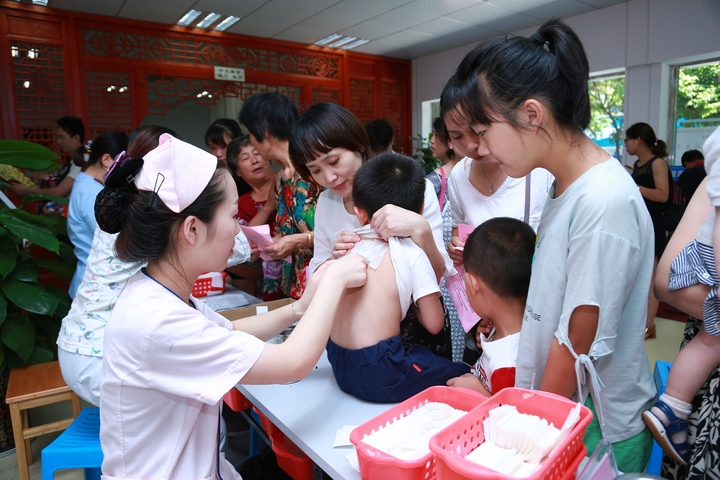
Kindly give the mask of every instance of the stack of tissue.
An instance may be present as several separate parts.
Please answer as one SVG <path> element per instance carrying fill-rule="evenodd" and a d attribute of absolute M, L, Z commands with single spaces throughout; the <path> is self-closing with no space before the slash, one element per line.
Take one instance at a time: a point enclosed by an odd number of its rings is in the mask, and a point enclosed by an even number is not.
<path fill-rule="evenodd" d="M 469 460 L 504 474 L 519 477 L 527 477 L 539 468 L 541 461 L 550 454 L 557 445 L 567 436 L 579 419 L 581 405 L 579 403 L 569 414 L 562 428 L 558 429 L 546 420 L 537 416 L 519 413 L 514 405 L 503 405 L 490 410 L 489 415 L 483 422 L 485 442 L 465 457 Z"/>
<path fill-rule="evenodd" d="M 412 460 L 419 459 L 430 453 L 429 444 L 429 439 L 436 433 L 464 415 L 466 412 L 454 408 L 444 403 L 436 402 L 430 402 L 415 410 L 410 414 L 368 435 L 362 439 L 363 442 L 377 449 L 402 460 Z"/>

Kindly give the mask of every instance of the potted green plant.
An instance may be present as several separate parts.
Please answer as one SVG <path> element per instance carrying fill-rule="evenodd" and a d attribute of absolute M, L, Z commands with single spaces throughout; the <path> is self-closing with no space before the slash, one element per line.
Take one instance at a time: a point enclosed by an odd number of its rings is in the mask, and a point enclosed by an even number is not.
<path fill-rule="evenodd" d="M 57 357 L 56 342 L 62 319 L 68 312 L 71 301 L 68 293 L 54 285 L 41 281 L 44 272 L 69 281 L 75 268 L 74 256 L 69 245 L 58 240 L 58 235 L 66 235 L 66 219 L 61 215 L 36 215 L 22 209 L 25 203 L 45 199 L 67 204 L 67 199 L 42 195 L 27 195 L 21 198 L 24 203 L 14 208 L 0 201 L 0 389 L 12 368 L 51 361 Z M 21 169 L 41 171 L 57 169 L 56 154 L 47 148 L 30 142 L 13 140 L 0 140 L 0 165 L 8 165 Z M 0 187 L 4 190 L 10 185 L 2 180 Z M 2 388 L 0 395 L 4 400 L 5 392 Z M 49 251 L 54 258 L 46 258 Z"/>

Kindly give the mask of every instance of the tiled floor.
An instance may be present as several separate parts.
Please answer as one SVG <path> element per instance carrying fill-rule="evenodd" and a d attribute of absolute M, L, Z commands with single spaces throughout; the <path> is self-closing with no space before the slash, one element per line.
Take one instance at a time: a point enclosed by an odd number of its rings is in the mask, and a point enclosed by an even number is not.
<path fill-rule="evenodd" d="M 672 361 L 675 357 L 682 339 L 684 324 L 680 322 L 658 318 L 656 322 L 657 328 L 657 339 L 648 339 L 645 343 L 651 368 L 653 368 L 656 360 Z M 55 439 L 59 432 L 34 439 L 32 443 L 33 456 L 36 460 L 34 464 L 30 466 L 30 472 L 31 480 L 41 480 L 40 453 L 43 448 Z M 0 478 L 4 480 L 19 480 L 16 456 L 14 452 L 0 458 Z M 83 470 L 63 470 L 57 472 L 55 478 L 59 480 L 84 480 Z M 244 457 L 242 453 L 237 451 L 231 447 L 226 454 L 231 463 L 238 464 Z M 232 446 L 237 442 L 230 442 Z"/>

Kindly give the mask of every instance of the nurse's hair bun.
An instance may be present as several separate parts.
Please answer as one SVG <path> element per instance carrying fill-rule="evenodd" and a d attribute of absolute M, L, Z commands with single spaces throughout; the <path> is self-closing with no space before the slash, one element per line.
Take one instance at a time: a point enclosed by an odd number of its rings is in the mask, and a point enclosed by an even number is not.
<path fill-rule="evenodd" d="M 115 169 L 110 171 L 105 183 L 105 187 L 96 197 L 94 208 L 96 220 L 100 228 L 107 233 L 114 234 L 120 232 L 130 207 L 131 196 L 137 191 L 133 179 L 143 166 L 144 160 L 140 158 L 126 160 Z"/>
<path fill-rule="evenodd" d="M 130 203 L 129 192 L 123 189 L 105 187 L 96 197 L 94 208 L 96 220 L 99 227 L 104 231 L 111 234 L 119 233 L 122 228 Z"/>

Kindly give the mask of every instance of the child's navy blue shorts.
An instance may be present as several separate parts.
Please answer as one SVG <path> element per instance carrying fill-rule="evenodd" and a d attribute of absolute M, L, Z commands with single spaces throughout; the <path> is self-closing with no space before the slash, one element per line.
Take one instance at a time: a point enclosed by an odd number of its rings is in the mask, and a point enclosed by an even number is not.
<path fill-rule="evenodd" d="M 444 385 L 450 379 L 470 372 L 470 367 L 462 363 L 453 362 L 444 357 L 436 355 L 423 345 L 403 344 L 400 336 L 396 336 L 371 346 L 355 350 L 347 349 L 338 346 L 329 340 L 326 348 L 327 356 L 338 384 L 343 391 L 364 400 L 382 403 L 393 403 L 403 401 L 431 386 Z"/>

